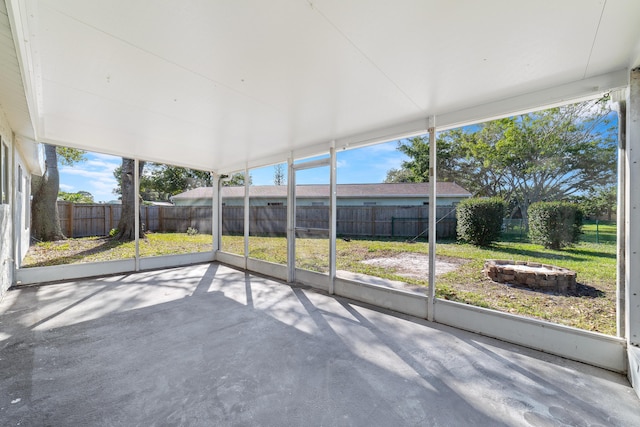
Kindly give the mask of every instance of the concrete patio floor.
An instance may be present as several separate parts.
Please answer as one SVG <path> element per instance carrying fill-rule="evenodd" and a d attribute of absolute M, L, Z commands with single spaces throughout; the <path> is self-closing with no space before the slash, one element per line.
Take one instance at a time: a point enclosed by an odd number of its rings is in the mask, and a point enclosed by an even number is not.
<path fill-rule="evenodd" d="M 489 425 L 576 426 L 640 426 L 640 403 L 625 376 L 415 318 L 390 314 L 300 287 L 294 287 L 214 263 L 11 290 L 0 304 L 0 424 L 27 426 L 212 426 L 236 425 L 293 426 L 398 426 L 402 425 L 449 426 Z"/>

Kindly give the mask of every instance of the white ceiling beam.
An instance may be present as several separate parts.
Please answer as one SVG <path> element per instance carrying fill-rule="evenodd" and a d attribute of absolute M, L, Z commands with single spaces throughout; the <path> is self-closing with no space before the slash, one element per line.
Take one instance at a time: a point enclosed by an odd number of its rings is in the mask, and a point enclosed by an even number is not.
<path fill-rule="evenodd" d="M 625 69 L 562 85 L 530 93 L 524 94 L 461 110 L 438 115 L 438 130 L 444 130 L 526 113 L 594 98 L 605 93 L 628 86 L 629 79 L 628 70 Z"/>

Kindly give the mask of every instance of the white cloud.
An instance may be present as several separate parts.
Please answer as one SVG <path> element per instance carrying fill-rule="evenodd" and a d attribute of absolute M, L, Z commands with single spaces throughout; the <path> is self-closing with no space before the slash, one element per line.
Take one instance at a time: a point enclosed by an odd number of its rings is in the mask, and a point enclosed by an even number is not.
<path fill-rule="evenodd" d="M 68 192 L 86 191 L 90 192 L 96 201 L 108 201 L 114 199 L 113 189 L 117 187 L 117 182 L 113 174 L 114 169 L 121 165 L 121 159 L 116 157 L 103 155 L 97 155 L 88 152 L 86 161 L 78 163 L 72 166 L 64 166 L 60 167 L 60 173 L 61 181 L 60 188 Z"/>
<path fill-rule="evenodd" d="M 89 167 L 97 168 L 114 169 L 122 164 L 121 161 L 109 161 L 95 159 L 89 160 L 88 160 L 82 164 L 85 164 Z"/>

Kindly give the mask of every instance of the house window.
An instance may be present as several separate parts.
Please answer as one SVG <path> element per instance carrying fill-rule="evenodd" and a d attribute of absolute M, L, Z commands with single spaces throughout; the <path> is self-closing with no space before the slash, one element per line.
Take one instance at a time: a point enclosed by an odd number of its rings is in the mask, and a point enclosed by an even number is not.
<path fill-rule="evenodd" d="M 373 206 L 377 204 L 377 202 L 364 202 L 363 205 L 366 206 Z"/>
<path fill-rule="evenodd" d="M 22 193 L 23 184 L 22 183 L 23 178 L 22 167 L 20 164 L 18 167 L 18 192 L 21 193 Z"/>
<path fill-rule="evenodd" d="M 312 206 L 324 206 L 324 202 L 312 202 Z"/>
<path fill-rule="evenodd" d="M 1 196 L 1 204 L 9 204 L 9 175 L 8 170 L 9 166 L 8 155 L 8 147 L 4 142 L 0 142 L 0 184 L 2 193 Z"/>
<path fill-rule="evenodd" d="M 268 202 L 267 205 L 270 206 L 283 206 L 283 202 Z"/>

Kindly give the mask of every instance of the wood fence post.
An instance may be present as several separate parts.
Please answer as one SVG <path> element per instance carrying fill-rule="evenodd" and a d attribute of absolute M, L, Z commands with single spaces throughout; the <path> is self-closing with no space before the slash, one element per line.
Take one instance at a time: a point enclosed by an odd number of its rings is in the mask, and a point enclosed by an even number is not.
<path fill-rule="evenodd" d="M 376 206 L 371 206 L 371 235 L 372 237 L 376 237 Z"/>
<path fill-rule="evenodd" d="M 69 202 L 68 207 L 68 225 L 67 236 L 71 238 L 75 237 L 74 236 L 74 208 L 74 204 Z"/>
<path fill-rule="evenodd" d="M 114 228 L 113 225 L 113 205 L 109 204 L 109 225 L 108 232 L 110 232 L 110 230 Z"/>

